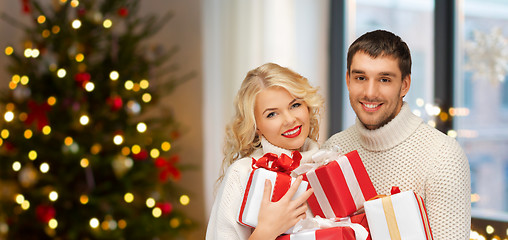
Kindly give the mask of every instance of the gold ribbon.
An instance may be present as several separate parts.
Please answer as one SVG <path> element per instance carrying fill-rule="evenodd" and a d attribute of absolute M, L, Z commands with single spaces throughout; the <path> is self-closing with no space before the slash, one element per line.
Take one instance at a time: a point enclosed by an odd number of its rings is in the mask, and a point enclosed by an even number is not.
<path fill-rule="evenodd" d="M 391 197 L 383 197 L 385 198 L 381 198 L 386 220 L 391 240 L 401 240 L 401 238 L 398 226 L 396 220 L 393 205 L 391 199 Z"/>

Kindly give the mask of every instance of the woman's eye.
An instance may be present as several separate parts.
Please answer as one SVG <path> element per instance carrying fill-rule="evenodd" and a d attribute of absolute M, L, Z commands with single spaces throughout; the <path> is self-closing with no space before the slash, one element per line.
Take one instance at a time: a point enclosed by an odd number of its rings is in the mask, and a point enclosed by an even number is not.
<path fill-rule="evenodd" d="M 292 108 L 296 108 L 302 105 L 300 104 L 302 103 L 295 103 L 290 107 Z"/>
<path fill-rule="evenodd" d="M 270 118 L 271 118 L 275 116 L 275 114 L 276 113 L 272 112 L 270 113 L 265 117 Z"/>

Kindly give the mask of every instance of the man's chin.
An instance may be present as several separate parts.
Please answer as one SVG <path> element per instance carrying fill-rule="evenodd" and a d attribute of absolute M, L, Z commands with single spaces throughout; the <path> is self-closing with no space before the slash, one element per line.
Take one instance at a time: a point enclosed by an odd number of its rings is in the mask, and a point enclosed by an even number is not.
<path fill-rule="evenodd" d="M 364 127 L 370 130 L 375 130 L 379 128 L 385 124 L 382 124 L 378 121 L 377 121 L 370 119 L 365 119 L 359 118 L 360 121 Z"/>

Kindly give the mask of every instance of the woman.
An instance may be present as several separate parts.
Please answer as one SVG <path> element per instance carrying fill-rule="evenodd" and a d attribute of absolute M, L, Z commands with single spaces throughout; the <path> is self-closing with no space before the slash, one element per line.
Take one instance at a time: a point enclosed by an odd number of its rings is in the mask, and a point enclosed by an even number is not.
<path fill-rule="evenodd" d="M 295 150 L 300 151 L 302 156 L 301 163 L 309 162 L 313 153 L 319 149 L 317 142 L 319 129 L 319 116 L 323 103 L 321 96 L 317 94 L 317 89 L 311 86 L 307 79 L 291 70 L 272 63 L 268 63 L 248 72 L 237 94 L 235 103 L 236 113 L 231 122 L 226 129 L 226 133 L 222 174 L 218 181 L 220 185 L 217 196 L 213 205 L 207 231 L 207 239 L 274 239 L 293 226 L 301 219 L 305 218 L 307 209 L 305 201 L 313 192 L 309 190 L 294 200 L 290 200 L 301 181 L 300 176 L 283 198 L 276 202 L 270 202 L 268 198 L 271 190 L 271 183 L 267 181 L 258 219 L 258 226 L 254 229 L 241 225 L 236 220 L 245 190 L 245 186 L 252 169 L 252 159 L 258 159 L 266 153 L 285 154 L 291 157 L 291 152 Z"/>

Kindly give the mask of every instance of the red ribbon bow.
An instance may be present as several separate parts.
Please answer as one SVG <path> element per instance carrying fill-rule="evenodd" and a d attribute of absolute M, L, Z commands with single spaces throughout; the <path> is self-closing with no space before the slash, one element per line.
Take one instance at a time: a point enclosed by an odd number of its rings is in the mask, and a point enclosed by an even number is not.
<path fill-rule="evenodd" d="M 397 186 L 392 186 L 391 191 L 390 190 L 391 195 L 397 194 L 401 192 L 400 188 Z M 377 199 L 389 196 L 384 194 L 383 194 L 379 194 L 367 200 L 368 201 Z M 357 212 L 359 212 L 358 210 Z"/>
<path fill-rule="evenodd" d="M 254 169 L 260 168 L 264 168 L 271 171 L 284 173 L 289 175 L 291 171 L 295 169 L 300 165 L 300 161 L 302 157 L 298 151 L 292 151 L 292 158 L 283 153 L 282 153 L 280 157 L 273 153 L 267 153 L 262 157 L 257 160 L 253 158 L 252 167 Z"/>
<path fill-rule="evenodd" d="M 175 166 L 178 161 L 179 161 L 179 155 L 175 155 L 166 160 L 164 158 L 160 157 L 155 160 L 155 166 L 161 170 L 159 177 L 160 182 L 165 182 L 168 178 L 171 175 L 175 180 L 179 180 L 181 177 L 181 173 L 179 169 Z"/>
<path fill-rule="evenodd" d="M 255 169 L 262 168 L 278 173 L 273 188 L 273 192 L 271 200 L 272 202 L 276 202 L 282 198 L 291 186 L 291 177 L 289 173 L 300 165 L 300 161 L 302 157 L 298 151 L 292 151 L 292 158 L 283 153 L 282 153 L 280 157 L 273 153 L 267 153 L 256 161 L 253 157 L 252 168 Z"/>
<path fill-rule="evenodd" d="M 391 191 L 391 195 L 393 195 L 401 192 L 401 191 L 398 186 L 392 186 Z"/>

